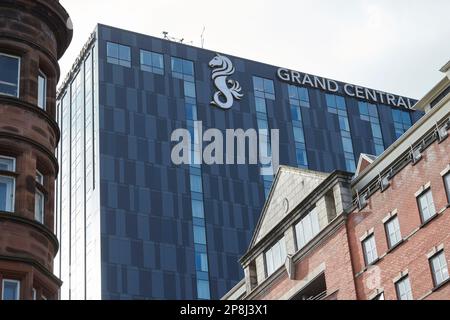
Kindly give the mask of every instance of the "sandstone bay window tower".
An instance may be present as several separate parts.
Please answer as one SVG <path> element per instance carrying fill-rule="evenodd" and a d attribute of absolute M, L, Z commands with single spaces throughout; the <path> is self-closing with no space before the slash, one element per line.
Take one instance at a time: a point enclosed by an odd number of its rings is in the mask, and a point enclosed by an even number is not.
<path fill-rule="evenodd" d="M 60 247 L 54 232 L 54 198 L 55 180 L 59 171 L 55 151 L 60 138 L 60 132 L 55 120 L 56 110 L 56 86 L 60 76 L 58 62 L 72 40 L 72 29 L 69 15 L 57 0 L 0 0 L 0 212 L 0 300 L 39 299 L 57 299 L 61 282 L 53 273 L 53 260 Z"/>

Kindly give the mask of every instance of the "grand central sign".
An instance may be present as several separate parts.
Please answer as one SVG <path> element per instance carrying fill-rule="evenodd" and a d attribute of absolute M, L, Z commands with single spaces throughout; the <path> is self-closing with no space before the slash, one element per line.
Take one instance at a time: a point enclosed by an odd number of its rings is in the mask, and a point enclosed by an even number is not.
<path fill-rule="evenodd" d="M 378 104 L 384 104 L 399 108 L 412 109 L 415 102 L 408 98 L 387 93 L 380 91 L 359 86 L 340 82 L 333 80 L 307 74 L 282 68 L 277 70 L 277 75 L 280 81 L 295 85 L 307 86 L 312 88 L 319 89 L 332 93 L 335 93 L 355 98 L 362 99 Z"/>

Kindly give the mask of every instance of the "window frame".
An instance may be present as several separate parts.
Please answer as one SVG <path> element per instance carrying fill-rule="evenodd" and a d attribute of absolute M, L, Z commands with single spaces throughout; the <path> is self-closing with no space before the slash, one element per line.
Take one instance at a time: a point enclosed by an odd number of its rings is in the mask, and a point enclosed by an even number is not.
<path fill-rule="evenodd" d="M 131 68 L 132 66 L 132 50 L 131 46 L 127 45 L 125 45 L 115 42 L 111 41 L 107 41 L 106 44 L 106 62 L 112 64 L 124 67 Z M 108 53 L 108 46 L 109 44 L 116 45 L 117 47 L 117 57 L 109 56 Z M 121 47 L 129 48 L 130 60 L 126 60 L 121 58 Z M 112 59 L 117 60 L 117 62 L 112 62 L 111 58 Z"/>
<path fill-rule="evenodd" d="M 310 242 L 314 240 L 314 239 L 321 231 L 319 215 L 315 206 L 314 208 L 310 209 L 306 215 L 302 216 L 303 217 L 294 224 L 294 232 L 296 251 L 297 252 L 301 250 L 307 246 Z M 300 246 L 300 242 L 299 231 L 300 225 L 301 225 L 303 229 L 304 224 L 303 224 L 306 220 L 308 216 L 309 218 L 309 224 L 311 227 L 311 238 L 308 240 L 306 240 L 304 229 L 300 230 L 304 233 L 302 234 L 305 241 L 304 246 Z M 317 216 L 317 221 L 313 221 L 313 216 Z M 317 232 L 314 231 L 315 227 L 317 227 L 319 227 L 318 228 Z M 317 226 L 315 224 L 315 222 L 317 222 Z"/>
<path fill-rule="evenodd" d="M 36 221 L 42 224 L 44 224 L 45 220 L 45 194 L 37 188 L 36 187 L 35 194 L 35 208 L 34 217 Z M 40 196 L 41 205 L 42 209 L 42 213 L 39 213 L 39 215 L 41 214 L 42 215 L 42 219 L 40 221 L 38 214 L 38 212 L 36 212 L 36 205 L 38 200 L 38 196 Z"/>
<path fill-rule="evenodd" d="M 449 172 L 444 175 L 443 174 L 443 178 L 444 188 L 446 193 L 447 199 L 448 204 L 450 204 L 450 172 Z"/>
<path fill-rule="evenodd" d="M 8 160 L 12 160 L 12 169 L 10 170 L 1 170 L 4 172 L 8 172 L 15 173 L 16 171 L 16 159 L 17 158 L 8 156 L 0 155 L 0 162 L 3 159 Z"/>
<path fill-rule="evenodd" d="M 406 275 L 395 282 L 395 286 L 396 292 L 397 300 L 402 301 L 410 301 L 414 300 L 414 298 L 411 283 L 409 275 Z M 399 287 L 401 283 L 405 282 L 403 281 L 408 281 L 409 289 L 409 291 L 411 299 L 406 299 L 408 300 L 401 299 Z"/>
<path fill-rule="evenodd" d="M 39 68 L 38 79 L 38 95 L 37 106 L 42 110 L 46 111 L 47 109 L 47 95 L 48 83 L 48 79 L 45 73 L 40 69 Z M 43 78 L 44 82 L 43 95 L 43 106 L 40 106 L 39 103 L 39 96 L 40 92 L 39 83 L 39 77 Z"/>
<path fill-rule="evenodd" d="M 37 183 L 42 186 L 44 185 L 44 175 L 38 170 L 36 170 L 36 180 L 35 178 L 36 183 Z"/>
<path fill-rule="evenodd" d="M 419 194 L 416 198 L 416 200 L 421 220 L 423 226 L 429 222 L 435 218 L 438 214 L 435 204 L 433 194 L 431 187 L 429 187 Z M 424 197 L 425 197 L 429 194 L 431 194 L 431 197 L 434 210 L 434 214 L 432 215 L 427 219 L 424 218 L 423 209 L 420 200 Z M 429 207 L 428 198 L 427 203 L 429 209 Z"/>
<path fill-rule="evenodd" d="M 378 249 L 377 248 L 375 235 L 373 232 L 372 234 L 368 236 L 363 240 L 361 242 L 362 249 L 365 263 L 365 267 L 368 267 L 375 264 L 379 259 Z M 372 240 L 373 238 L 374 247 L 376 255 L 376 257 L 369 263 L 366 250 L 366 246 L 365 244 L 370 240 Z"/>
<path fill-rule="evenodd" d="M 284 254 L 287 256 L 286 240 L 284 236 L 275 241 L 272 244 L 268 249 L 264 251 L 263 255 L 264 259 L 265 273 L 266 279 L 275 274 L 278 270 L 282 268 L 285 263 L 285 261 L 281 263 L 278 267 L 273 266 L 273 270 L 270 274 L 269 272 L 267 255 L 269 251 L 271 251 L 272 257 L 272 265 L 274 261 L 273 256 L 273 250 L 276 245 L 280 245 L 281 247 L 281 241 L 284 247 Z"/>
<path fill-rule="evenodd" d="M 388 250 L 391 250 L 395 248 L 403 242 L 403 236 L 401 230 L 400 221 L 398 215 L 394 215 L 388 220 L 384 223 L 384 227 L 386 235 L 388 247 Z M 399 227 L 400 239 L 396 242 L 398 243 L 392 244 L 388 227 L 389 224 L 394 222 L 396 219 Z"/>
<path fill-rule="evenodd" d="M 164 54 L 157 52 L 144 49 L 140 49 L 140 67 L 141 71 L 148 72 L 159 75 L 165 75 L 165 63 Z M 154 55 L 159 55 L 162 59 L 162 65 L 161 67 L 153 65 L 153 59 Z M 144 54 L 148 54 L 150 55 L 151 63 L 150 65 L 144 63 L 143 60 Z"/>
<path fill-rule="evenodd" d="M 21 296 L 21 285 L 20 280 L 12 279 L 2 279 L 2 292 L 1 299 L 2 301 L 6 301 L 4 298 L 5 286 L 5 282 L 14 283 L 17 285 L 16 289 L 17 287 L 16 299 L 10 301 L 19 301 Z"/>
<path fill-rule="evenodd" d="M 21 62 L 22 57 L 1 52 L 0 51 L 0 56 L 4 56 L 17 59 L 18 61 L 18 71 L 17 90 L 17 94 L 16 96 L 0 92 L 0 95 L 18 98 L 20 98 L 20 88 L 21 76 L 20 78 L 21 70 Z"/>
<path fill-rule="evenodd" d="M 434 289 L 439 287 L 450 280 L 450 274 L 448 266 L 448 263 L 444 250 L 442 249 L 429 258 L 429 264 L 433 280 Z M 447 270 L 447 279 L 443 279 L 440 283 L 437 283 L 436 274 L 436 270 L 434 269 L 433 260 L 436 259 L 440 259 L 441 254 L 442 255 L 443 255 Z"/>

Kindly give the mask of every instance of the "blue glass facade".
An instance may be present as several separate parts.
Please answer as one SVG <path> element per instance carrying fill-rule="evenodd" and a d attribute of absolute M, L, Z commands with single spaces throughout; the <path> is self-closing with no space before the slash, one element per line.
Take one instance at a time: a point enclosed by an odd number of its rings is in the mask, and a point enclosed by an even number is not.
<path fill-rule="evenodd" d="M 228 111 L 210 105 L 216 89 L 211 79 L 210 60 L 216 56 L 214 52 L 110 27 L 99 25 L 93 40 L 83 52 L 70 76 L 63 86 L 58 99 L 58 122 L 62 130 L 61 143 L 57 151 L 60 167 L 56 205 L 58 216 L 56 230 L 61 243 L 61 251 L 57 258 L 55 272 L 64 282 L 61 294 L 63 299 L 218 299 L 244 277 L 238 261 L 247 249 L 272 180 L 260 175 L 261 165 L 174 165 L 171 160 L 172 143 L 171 136 L 174 130 L 184 128 L 195 131 L 194 120 L 202 121 L 203 129 L 216 128 L 223 132 L 227 129 L 278 129 L 280 137 L 280 164 L 330 172 L 336 169 L 353 170 L 360 153 L 374 154 L 393 143 L 399 134 L 421 117 L 420 113 L 396 109 L 384 104 L 372 104 L 366 111 L 367 101 L 318 89 L 284 83 L 277 79 L 277 67 L 230 56 L 235 68 L 233 79 L 239 81 L 244 97 Z M 191 140 L 191 156 L 198 156 L 202 149 L 201 141 Z"/>

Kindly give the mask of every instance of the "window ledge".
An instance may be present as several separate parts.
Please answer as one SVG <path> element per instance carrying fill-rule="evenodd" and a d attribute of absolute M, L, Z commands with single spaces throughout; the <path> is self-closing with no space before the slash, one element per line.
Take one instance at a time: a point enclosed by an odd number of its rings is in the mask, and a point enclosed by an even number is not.
<path fill-rule="evenodd" d="M 422 229 L 428 226 L 431 222 L 435 220 L 439 217 L 441 216 L 439 215 L 441 214 L 437 213 L 435 215 L 426 221 L 422 223 L 422 226 L 421 224 L 420 229 Z"/>
<path fill-rule="evenodd" d="M 450 283 L 450 278 L 448 278 L 448 279 L 444 281 L 440 284 L 436 286 L 432 289 L 432 292 L 435 292 L 439 290 L 443 287 Z"/>
<path fill-rule="evenodd" d="M 12 171 L 10 171 L 0 170 L 0 174 L 1 176 L 16 177 L 16 179 L 19 175 L 19 173 Z"/>
<path fill-rule="evenodd" d="M 400 247 L 405 241 L 405 239 L 401 239 L 400 241 L 388 250 L 386 254 L 390 254 L 391 253 Z"/>

